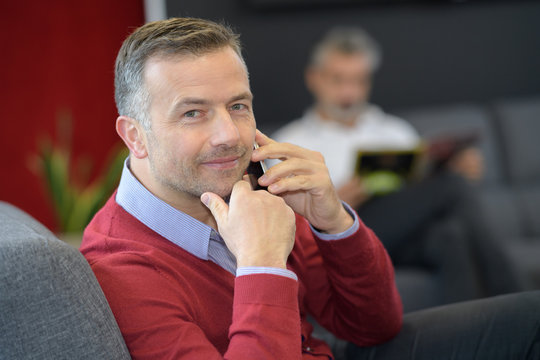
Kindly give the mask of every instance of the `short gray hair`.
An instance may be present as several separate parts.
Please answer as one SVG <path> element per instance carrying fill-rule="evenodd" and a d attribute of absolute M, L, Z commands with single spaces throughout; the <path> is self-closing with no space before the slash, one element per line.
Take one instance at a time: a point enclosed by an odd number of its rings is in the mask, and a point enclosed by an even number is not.
<path fill-rule="evenodd" d="M 162 20 L 148 23 L 138 28 L 124 41 L 116 59 L 115 70 L 115 100 L 119 115 L 124 115 L 136 119 L 148 131 L 151 127 L 151 121 L 149 111 L 151 99 L 147 88 L 144 83 L 144 68 L 147 61 L 152 57 L 159 57 L 166 58 L 185 55 L 192 55 L 201 56 L 228 46 L 232 48 L 243 61 L 239 36 L 227 26 L 207 20 L 195 18 L 172 18 L 166 20 Z"/>
<path fill-rule="evenodd" d="M 368 57 L 372 71 L 377 70 L 381 62 L 381 50 L 377 43 L 367 32 L 360 28 L 356 27 L 336 27 L 327 32 L 324 36 L 315 46 L 311 54 L 309 65 L 314 66 L 320 65 L 324 60 L 324 58 L 328 53 L 333 51 L 349 55 L 362 54 Z"/>

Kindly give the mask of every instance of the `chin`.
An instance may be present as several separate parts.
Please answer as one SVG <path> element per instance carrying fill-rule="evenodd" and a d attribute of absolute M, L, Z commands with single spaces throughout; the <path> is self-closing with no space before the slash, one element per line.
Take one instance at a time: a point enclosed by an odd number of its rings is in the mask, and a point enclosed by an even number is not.
<path fill-rule="evenodd" d="M 338 121 L 343 121 L 347 122 L 351 119 L 357 118 L 365 109 L 365 103 L 350 104 L 352 105 L 343 106 L 332 104 L 326 105 L 326 112 L 334 119 Z"/>
<path fill-rule="evenodd" d="M 224 199 L 226 198 L 230 198 L 232 191 L 232 185 L 230 188 L 224 189 L 220 189 L 214 192 L 218 195 Z"/>
<path fill-rule="evenodd" d="M 231 193 L 235 183 L 240 179 L 231 180 L 225 179 L 222 181 L 213 185 L 211 189 L 207 190 L 215 193 L 221 197 L 225 199 L 226 198 L 230 198 Z"/>
<path fill-rule="evenodd" d="M 225 172 L 221 172 L 220 174 L 212 173 L 214 174 L 209 173 L 202 175 L 198 177 L 199 181 L 199 188 L 196 183 L 193 185 L 198 187 L 200 193 L 208 192 L 212 192 L 218 195 L 223 198 L 230 198 L 231 193 L 235 183 L 242 179 L 245 172 L 245 170 L 240 172 L 237 168 L 235 171 Z"/>

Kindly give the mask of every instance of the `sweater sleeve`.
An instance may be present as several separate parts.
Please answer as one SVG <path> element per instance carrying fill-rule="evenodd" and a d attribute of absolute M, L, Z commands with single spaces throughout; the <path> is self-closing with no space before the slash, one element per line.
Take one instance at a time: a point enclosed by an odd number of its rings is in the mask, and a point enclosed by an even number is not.
<path fill-rule="evenodd" d="M 115 316 L 133 359 L 301 359 L 301 336 L 298 303 L 298 282 L 283 276 L 267 274 L 246 275 L 232 279 L 234 286 L 234 296 L 231 302 L 224 294 L 231 292 L 225 289 L 229 284 L 218 286 L 211 293 L 222 305 L 222 309 L 206 307 L 193 287 L 193 283 L 201 283 L 196 279 L 181 281 L 168 277 L 165 269 L 157 267 L 139 254 L 104 257 L 91 264 Z"/>
<path fill-rule="evenodd" d="M 340 240 L 326 241 L 318 238 L 312 233 L 306 220 L 299 216 L 297 227 L 304 248 L 305 270 L 302 275 L 306 287 L 305 306 L 318 322 L 339 337 L 361 346 L 372 346 L 388 340 L 400 331 L 402 319 L 402 305 L 394 280 L 394 270 L 385 249 L 374 233 L 360 221 L 360 226 L 356 233 Z"/>
<path fill-rule="evenodd" d="M 236 278 L 232 325 L 229 330 L 230 345 L 225 356 L 231 359 L 301 359 L 301 340 L 300 317 L 298 304 L 297 281 L 277 275 L 260 274 L 258 275 L 247 275 Z M 290 287 L 294 283 L 294 292 Z"/>

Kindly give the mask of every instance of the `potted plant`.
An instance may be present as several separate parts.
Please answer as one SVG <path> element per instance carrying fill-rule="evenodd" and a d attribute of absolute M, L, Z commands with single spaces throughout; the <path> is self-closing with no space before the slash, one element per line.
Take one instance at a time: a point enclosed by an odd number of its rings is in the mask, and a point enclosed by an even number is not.
<path fill-rule="evenodd" d="M 93 180 L 89 182 L 92 164 L 83 157 L 74 162 L 71 153 L 71 116 L 65 115 L 59 117 L 58 126 L 58 143 L 56 144 L 48 137 L 40 141 L 38 148 L 38 153 L 33 156 L 31 163 L 31 168 L 42 180 L 52 203 L 58 225 L 59 237 L 74 245 L 78 245 L 84 229 L 96 212 L 100 209 L 110 196 L 116 187 L 122 171 L 124 161 L 128 154 L 128 150 L 124 147 L 113 147 L 104 171 Z"/>

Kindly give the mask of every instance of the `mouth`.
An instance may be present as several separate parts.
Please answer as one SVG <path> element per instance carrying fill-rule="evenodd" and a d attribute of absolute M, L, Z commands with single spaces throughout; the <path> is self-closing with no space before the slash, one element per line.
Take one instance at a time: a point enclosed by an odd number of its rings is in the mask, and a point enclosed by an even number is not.
<path fill-rule="evenodd" d="M 228 156 L 230 157 L 225 157 L 213 159 L 203 162 L 202 165 L 213 169 L 220 170 L 225 170 L 232 169 L 238 166 L 240 157 L 236 156 Z"/>

